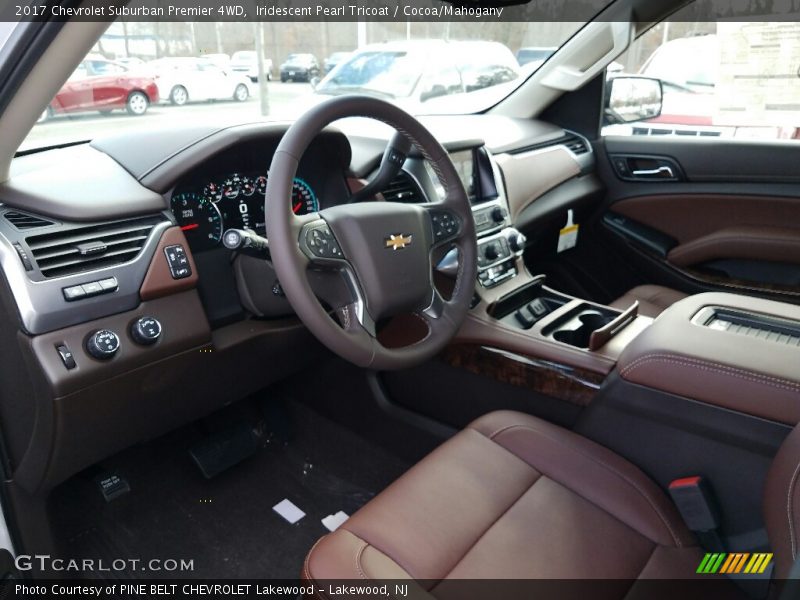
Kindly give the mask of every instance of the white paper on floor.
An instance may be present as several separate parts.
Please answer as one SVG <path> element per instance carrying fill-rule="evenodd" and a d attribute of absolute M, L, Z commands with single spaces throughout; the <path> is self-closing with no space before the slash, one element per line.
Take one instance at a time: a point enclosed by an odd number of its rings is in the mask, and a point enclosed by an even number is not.
<path fill-rule="evenodd" d="M 330 531 L 333 532 L 345 522 L 349 517 L 344 511 L 339 511 L 333 515 L 329 515 L 321 520 L 322 524 Z"/>
<path fill-rule="evenodd" d="M 285 499 L 273 506 L 273 510 L 276 512 L 291 524 L 295 523 L 304 517 L 305 513 L 289 500 Z"/>

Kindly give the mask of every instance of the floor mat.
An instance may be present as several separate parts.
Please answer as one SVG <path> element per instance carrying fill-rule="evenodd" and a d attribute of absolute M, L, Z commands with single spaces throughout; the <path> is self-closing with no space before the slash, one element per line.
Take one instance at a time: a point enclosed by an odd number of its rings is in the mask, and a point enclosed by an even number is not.
<path fill-rule="evenodd" d="M 103 559 L 107 563 L 118 558 L 193 560 L 192 573 L 140 572 L 141 565 L 115 576 L 246 578 L 295 578 L 299 575 L 304 557 L 315 541 L 327 532 L 320 520 L 340 510 L 353 513 L 411 466 L 301 404 L 292 402 L 286 406 L 295 433 L 289 443 L 279 442 L 267 429 L 261 432 L 261 447 L 257 454 L 211 480 L 204 479 L 186 450 L 202 436 L 196 428 L 188 427 L 141 446 L 126 451 L 103 463 L 103 467 L 127 479 L 132 492 L 106 504 L 88 474 L 80 475 L 62 485 L 52 496 L 50 516 L 66 557 Z M 286 497 L 307 514 L 292 526 L 271 508 Z"/>

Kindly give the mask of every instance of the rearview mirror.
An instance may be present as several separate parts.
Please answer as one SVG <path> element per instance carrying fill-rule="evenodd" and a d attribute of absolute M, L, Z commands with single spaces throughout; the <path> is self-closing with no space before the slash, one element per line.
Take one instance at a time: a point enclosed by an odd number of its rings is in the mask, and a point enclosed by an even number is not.
<path fill-rule="evenodd" d="M 620 76 L 608 79 L 607 86 L 606 119 L 608 124 L 630 123 L 655 118 L 661 114 L 663 97 L 662 83 L 659 79 L 635 76 Z"/>

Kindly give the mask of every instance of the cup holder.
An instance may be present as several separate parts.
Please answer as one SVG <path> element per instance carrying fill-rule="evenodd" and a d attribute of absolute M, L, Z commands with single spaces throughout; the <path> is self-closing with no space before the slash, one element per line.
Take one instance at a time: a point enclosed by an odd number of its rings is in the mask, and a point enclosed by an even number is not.
<path fill-rule="evenodd" d="M 590 309 L 571 315 L 560 323 L 556 324 L 555 330 L 551 334 L 556 341 L 580 348 L 588 348 L 590 343 L 591 336 L 593 332 L 604 327 L 616 318 L 620 314 L 612 311 L 604 312 L 597 310 Z"/>

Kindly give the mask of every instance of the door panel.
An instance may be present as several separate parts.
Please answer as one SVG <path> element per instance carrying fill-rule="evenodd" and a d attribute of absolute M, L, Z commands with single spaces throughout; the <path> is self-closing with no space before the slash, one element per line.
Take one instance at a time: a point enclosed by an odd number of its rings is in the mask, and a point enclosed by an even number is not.
<path fill-rule="evenodd" d="M 651 267 L 644 272 L 657 284 L 665 268 L 679 278 L 709 287 L 756 293 L 777 294 L 800 301 L 800 169 L 800 143 L 688 139 L 648 137 L 608 137 L 601 142 L 598 170 L 608 191 L 603 222 L 607 231 L 626 242 L 624 251 L 646 256 Z M 621 164 L 619 157 L 663 157 L 682 177 L 669 181 L 656 177 L 649 179 L 631 177 Z"/>

